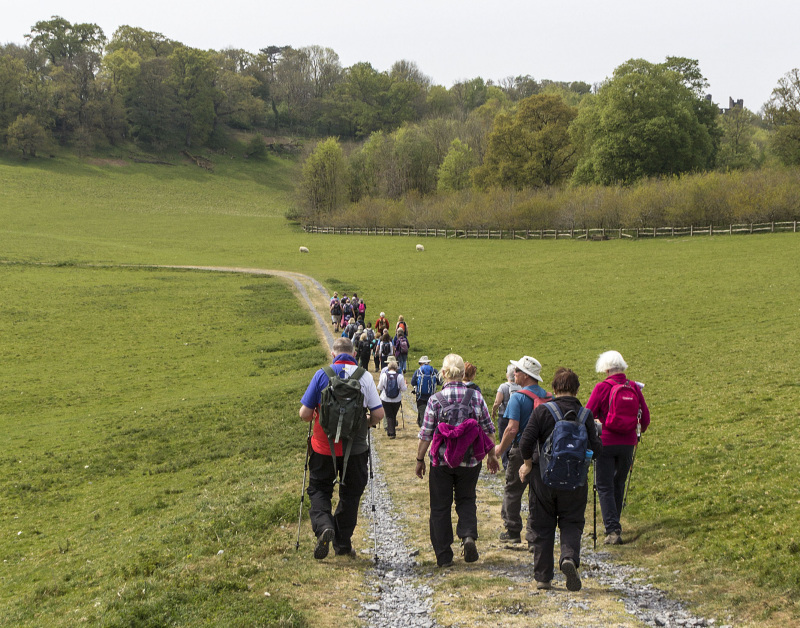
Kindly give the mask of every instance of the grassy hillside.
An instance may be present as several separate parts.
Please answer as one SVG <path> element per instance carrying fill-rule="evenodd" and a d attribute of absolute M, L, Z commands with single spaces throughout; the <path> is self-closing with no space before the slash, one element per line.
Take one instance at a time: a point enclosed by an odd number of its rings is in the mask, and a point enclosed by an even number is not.
<path fill-rule="evenodd" d="M 634 486 L 624 523 L 636 543 L 621 554 L 650 568 L 662 585 L 708 610 L 775 624 L 798 621 L 800 492 L 796 485 L 800 440 L 793 427 L 800 404 L 799 241 L 795 235 L 723 237 L 633 242 L 541 242 L 425 240 L 426 252 L 416 254 L 411 238 L 306 236 L 281 218 L 290 201 L 293 164 L 275 159 L 262 164 L 220 160 L 212 174 L 193 166 L 117 165 L 60 159 L 30 163 L 0 162 L 0 258 L 23 264 L 2 267 L 0 328 L 3 338 L 2 429 L 12 436 L 2 472 L 13 498 L 4 506 L 3 551 L 13 553 L 23 601 L 45 601 L 52 612 L 90 602 L 81 584 L 111 572 L 118 588 L 164 568 L 208 582 L 221 545 L 197 514 L 243 498 L 259 514 L 242 539 L 241 561 L 274 566 L 292 539 L 288 530 L 256 549 L 266 521 L 289 510 L 271 510 L 277 493 L 263 492 L 255 478 L 277 476 L 276 486 L 301 480 L 302 437 L 281 422 L 293 416 L 315 356 L 310 325 L 293 325 L 298 309 L 271 281 L 190 273 L 79 268 L 72 264 L 210 264 L 295 270 L 314 276 L 333 290 L 359 291 L 373 321 L 379 310 L 408 319 L 413 362 L 424 352 L 436 362 L 453 350 L 479 366 L 478 382 L 486 391 L 497 388 L 509 359 L 532 353 L 543 363 L 545 380 L 561 365 L 573 367 L 581 378 L 584 401 L 598 377 L 593 371 L 595 356 L 610 347 L 620 350 L 631 365 L 630 376 L 643 382 L 654 421 L 638 454 Z M 112 568 L 120 540 L 149 539 L 142 515 L 159 526 L 187 526 L 197 563 L 176 562 L 173 549 L 147 559 L 128 546 L 126 563 L 151 560 L 151 567 Z M 248 458 L 261 429 L 297 439 L 292 468 Z M 97 546 L 91 557 L 75 551 L 77 539 L 106 518 L 125 489 L 115 534 L 98 532 L 80 547 Z M 248 596 L 252 583 L 247 566 L 239 563 L 214 574 L 232 578 L 230 594 Z M 99 608 L 121 613 L 95 584 Z M 162 599 L 180 598 L 181 579 L 174 590 L 167 577 Z M 301 370 L 273 378 L 287 359 Z M 31 261 L 61 264 L 60 268 L 36 269 Z M 26 528 L 12 518 L 37 513 Z M 258 443 L 252 455 L 263 459 L 269 447 Z M 152 473 L 161 485 L 137 485 Z M 12 611 L 33 625 L 22 604 Z M 280 347 L 285 353 L 256 351 L 253 347 Z M 127 460 L 124 480 L 112 470 Z M 130 445 L 141 432 L 145 449 Z M 184 469 L 175 459 L 197 461 Z M 86 559 L 109 564 L 91 568 Z"/>

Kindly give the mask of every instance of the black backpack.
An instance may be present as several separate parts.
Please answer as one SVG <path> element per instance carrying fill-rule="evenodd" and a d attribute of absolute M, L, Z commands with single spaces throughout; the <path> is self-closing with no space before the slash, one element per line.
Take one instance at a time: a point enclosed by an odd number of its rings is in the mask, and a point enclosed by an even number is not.
<path fill-rule="evenodd" d="M 391 352 L 391 344 L 392 343 L 388 342 L 381 341 L 381 354 L 384 358 L 385 357 L 389 356 Z"/>
<path fill-rule="evenodd" d="M 330 366 L 326 365 L 323 370 L 329 378 L 329 384 L 322 392 L 319 414 L 319 423 L 328 438 L 333 463 L 335 478 L 337 473 L 337 465 L 334 444 L 343 441 L 348 441 L 343 455 L 342 486 L 346 473 L 346 469 L 353 441 L 358 435 L 366 421 L 366 411 L 364 407 L 364 397 L 360 383 L 360 379 L 366 371 L 363 367 L 358 367 L 349 378 L 340 378 Z"/>

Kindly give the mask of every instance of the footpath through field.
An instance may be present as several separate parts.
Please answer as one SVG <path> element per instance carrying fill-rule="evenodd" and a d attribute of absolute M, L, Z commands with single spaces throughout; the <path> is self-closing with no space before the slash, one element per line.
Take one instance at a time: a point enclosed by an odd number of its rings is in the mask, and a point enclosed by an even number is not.
<path fill-rule="evenodd" d="M 448 625 L 493 626 L 714 626 L 715 620 L 693 616 L 680 601 L 668 599 L 664 593 L 647 583 L 648 575 L 641 570 L 613 562 L 611 552 L 592 551 L 591 524 L 588 520 L 581 555 L 582 591 L 568 592 L 558 571 L 551 592 L 536 591 L 531 556 L 522 546 L 507 546 L 495 539 L 502 525 L 499 515 L 503 489 L 502 476 L 482 472 L 478 494 L 479 520 L 483 534 L 478 544 L 481 561 L 468 565 L 457 559 L 455 567 L 444 571 L 434 568 L 435 561 L 418 559 L 420 553 L 432 555 L 428 541 L 426 508 L 420 509 L 419 491 L 424 491 L 427 505 L 427 483 L 413 478 L 413 467 L 408 464 L 416 455 L 417 437 L 414 399 L 409 388 L 403 401 L 410 427 L 399 431 L 396 439 L 378 438 L 379 429 L 372 431 L 374 481 L 364 494 L 359 528 L 362 535 L 361 554 L 374 556 L 376 529 L 378 563 L 365 574 L 365 585 L 371 599 L 362 603 L 361 621 L 367 626 L 420 626 L 430 628 Z M 323 285 L 312 277 L 290 271 L 218 266 L 157 266 L 163 268 L 278 276 L 291 281 L 304 305 L 312 313 L 321 339 L 329 348 L 335 340 L 329 325 L 329 294 Z M 416 493 L 416 505 L 408 500 Z"/>

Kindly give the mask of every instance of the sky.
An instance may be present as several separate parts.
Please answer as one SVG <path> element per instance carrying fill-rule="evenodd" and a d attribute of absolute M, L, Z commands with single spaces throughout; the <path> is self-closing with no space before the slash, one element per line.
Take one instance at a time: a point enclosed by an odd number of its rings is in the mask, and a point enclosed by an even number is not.
<path fill-rule="evenodd" d="M 188 46 L 205 49 L 241 48 L 253 52 L 270 45 L 332 47 L 344 68 L 365 60 L 378 70 L 387 70 L 399 59 L 412 61 L 437 84 L 449 87 L 455 82 L 479 76 L 496 81 L 510 76 L 529 75 L 538 80 L 599 82 L 610 76 L 616 67 L 632 57 L 660 63 L 668 56 L 695 58 L 710 84 L 708 91 L 716 104 L 727 106 L 729 97 L 742 98 L 746 108 L 758 113 L 783 75 L 800 65 L 800 47 L 796 35 L 800 6 L 797 0 L 764 0 L 760 3 L 714 0 L 609 0 L 600 3 L 583 0 L 405 0 L 401 2 L 349 0 L 233 0 L 138 0 L 134 2 L 98 2 L 94 0 L 4 0 L 0 15 L 0 43 L 25 43 L 24 37 L 35 23 L 57 14 L 72 23 L 96 23 L 110 39 L 118 25 L 128 25 L 155 31 Z"/>

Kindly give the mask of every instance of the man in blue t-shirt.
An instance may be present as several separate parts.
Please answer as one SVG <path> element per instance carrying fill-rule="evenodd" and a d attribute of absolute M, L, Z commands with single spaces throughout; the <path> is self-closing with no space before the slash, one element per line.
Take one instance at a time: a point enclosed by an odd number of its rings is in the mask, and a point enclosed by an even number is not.
<path fill-rule="evenodd" d="M 495 448 L 495 454 L 499 460 L 508 450 L 508 464 L 506 469 L 504 497 L 501 512 L 506 530 L 500 536 L 500 540 L 512 543 L 520 543 L 522 526 L 521 505 L 527 483 L 523 484 L 519 476 L 519 470 L 523 462 L 519 447 L 520 437 L 535 407 L 552 399 L 551 395 L 540 386 L 542 365 L 532 356 L 523 356 L 519 361 L 509 360 L 515 368 L 514 381 L 523 388 L 511 394 L 504 416 L 508 423 L 501 441 Z M 531 513 L 529 513 L 526 537 L 530 548 L 533 542 L 532 523 Z"/>
<path fill-rule="evenodd" d="M 319 407 L 323 390 L 329 386 L 329 376 L 320 368 L 315 374 L 301 400 L 299 415 L 304 421 L 314 421 L 308 465 L 309 471 L 309 485 L 307 490 L 310 500 L 310 517 L 313 530 L 317 538 L 314 555 L 317 560 L 327 557 L 331 541 L 336 555 L 350 555 L 352 551 L 351 538 L 356 525 L 361 496 L 367 483 L 368 460 L 369 452 L 367 439 L 369 427 L 377 425 L 385 415 L 374 381 L 368 372 L 364 372 L 359 381 L 364 398 L 364 405 L 369 411 L 369 418 L 359 433 L 354 436 L 345 476 L 342 476 L 344 458 L 342 442 L 334 444 L 337 465 L 334 469 L 329 440 L 319 424 Z M 333 358 L 332 368 L 339 377 L 352 375 L 357 369 L 353 344 L 347 337 L 335 339 L 331 354 Z M 337 480 L 341 480 L 339 484 L 339 501 L 336 511 L 332 513 L 332 495 Z"/>

